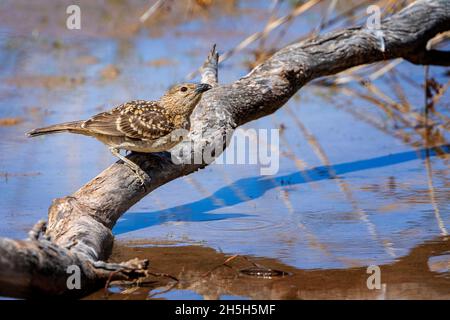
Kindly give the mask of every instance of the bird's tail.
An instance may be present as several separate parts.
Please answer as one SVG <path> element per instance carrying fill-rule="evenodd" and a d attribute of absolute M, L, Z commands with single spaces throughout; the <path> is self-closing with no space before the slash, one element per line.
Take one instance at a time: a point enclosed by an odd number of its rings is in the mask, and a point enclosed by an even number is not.
<path fill-rule="evenodd" d="M 68 122 L 54 125 L 46 127 L 40 128 L 35 129 L 27 133 L 27 136 L 32 137 L 49 134 L 64 132 L 80 133 L 83 131 L 82 124 L 85 121 L 74 121 L 72 122 Z"/>

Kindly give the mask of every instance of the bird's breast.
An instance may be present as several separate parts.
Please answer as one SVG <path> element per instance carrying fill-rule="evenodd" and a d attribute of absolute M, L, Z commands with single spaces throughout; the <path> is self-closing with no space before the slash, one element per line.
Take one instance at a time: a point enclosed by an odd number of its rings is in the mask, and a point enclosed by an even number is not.
<path fill-rule="evenodd" d="M 183 140 L 184 135 L 178 134 L 169 134 L 160 138 L 152 140 L 131 139 L 126 137 L 114 136 L 100 135 L 96 135 L 95 138 L 107 145 L 114 148 L 137 152 L 146 153 L 159 152 L 166 151 L 172 148 L 176 145 Z"/>

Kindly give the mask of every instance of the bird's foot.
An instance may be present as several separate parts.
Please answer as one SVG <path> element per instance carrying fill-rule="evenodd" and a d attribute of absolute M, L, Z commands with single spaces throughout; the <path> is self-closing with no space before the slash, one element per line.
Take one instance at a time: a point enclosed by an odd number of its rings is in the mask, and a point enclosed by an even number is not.
<path fill-rule="evenodd" d="M 146 183 L 146 180 L 148 180 L 150 179 L 146 172 L 143 170 L 136 164 L 130 161 L 132 163 L 125 162 L 125 163 L 134 173 L 141 183 L 145 190 Z"/>
<path fill-rule="evenodd" d="M 146 181 L 151 179 L 150 178 L 145 171 L 141 169 L 139 165 L 127 158 L 121 155 L 118 150 L 114 148 L 110 148 L 111 153 L 117 157 L 124 162 L 124 164 L 132 170 L 140 181 L 145 191 L 146 189 Z"/>

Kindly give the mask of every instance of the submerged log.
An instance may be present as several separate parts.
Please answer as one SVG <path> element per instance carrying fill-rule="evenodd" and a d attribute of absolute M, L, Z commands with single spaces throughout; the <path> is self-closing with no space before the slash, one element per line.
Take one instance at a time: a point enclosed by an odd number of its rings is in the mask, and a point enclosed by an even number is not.
<path fill-rule="evenodd" d="M 280 108 L 303 86 L 312 80 L 337 73 L 359 65 L 397 58 L 403 58 L 416 64 L 450 65 L 450 53 L 427 49 L 427 42 L 439 33 L 450 30 L 450 0 L 419 0 L 391 17 L 383 21 L 379 30 L 368 29 L 364 26 L 345 29 L 314 37 L 283 48 L 242 78 L 229 85 L 217 85 L 218 55 L 214 47 L 202 67 L 202 81 L 215 87 L 204 94 L 192 118 L 192 126 L 187 142 L 176 146 L 172 153 L 132 154 L 128 157 L 141 166 L 148 176 L 144 186 L 121 160 L 116 162 L 70 196 L 54 200 L 49 210 L 48 223 L 39 222 L 30 233 L 30 239 L 21 241 L 0 238 L 0 295 L 18 297 L 41 297 L 45 295 L 81 297 L 105 284 L 107 280 L 134 279 L 145 276 L 148 264 L 146 260 L 133 260 L 119 264 L 105 263 L 111 252 L 114 239 L 111 230 L 119 218 L 134 204 L 161 185 L 205 167 L 223 150 L 235 128 L 248 122 L 270 114 Z M 79 272 L 81 277 L 79 288 L 67 284 L 73 272 Z M 189 160 L 181 164 L 171 155 L 182 155 Z M 186 146 L 191 146 L 190 141 L 194 141 L 193 148 L 186 154 Z M 204 157 L 206 151 L 212 159 Z"/>

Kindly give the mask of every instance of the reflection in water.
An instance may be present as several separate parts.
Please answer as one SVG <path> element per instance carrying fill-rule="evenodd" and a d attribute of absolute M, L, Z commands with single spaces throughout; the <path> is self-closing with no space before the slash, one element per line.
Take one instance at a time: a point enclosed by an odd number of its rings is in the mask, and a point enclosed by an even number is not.
<path fill-rule="evenodd" d="M 336 175 L 393 165 L 418 159 L 423 159 L 438 155 L 434 148 L 418 150 L 414 151 L 405 152 L 363 160 L 333 165 L 333 170 L 329 170 L 329 166 L 323 166 L 273 178 L 269 178 L 262 176 L 241 179 L 217 191 L 210 196 L 194 202 L 154 212 L 137 212 L 127 213 L 123 219 L 119 219 L 113 231 L 115 234 L 119 234 L 137 230 L 170 221 L 200 221 L 219 220 L 247 216 L 243 214 L 212 214 L 209 212 L 224 206 L 232 206 L 245 201 L 233 192 L 234 189 L 239 189 L 251 200 L 261 197 L 269 190 L 285 184 L 291 186 L 316 181 L 335 178 Z M 444 153 L 446 154 L 450 153 L 450 146 L 439 146 L 440 154 Z M 305 180 L 306 175 L 309 180 Z M 216 199 L 220 199 L 219 204 Z"/>
<path fill-rule="evenodd" d="M 427 175 L 428 191 L 430 199 L 431 204 L 432 204 L 435 216 L 441 235 L 445 236 L 449 234 L 448 233 L 445 225 L 441 216 L 439 207 L 436 200 L 436 194 L 433 182 L 431 162 L 430 159 L 430 151 L 428 148 L 426 151 L 425 164 Z M 429 145 L 428 141 L 429 137 L 429 132 L 427 132 L 426 141 L 427 141 L 426 145 Z"/>
<path fill-rule="evenodd" d="M 123 244 L 116 244 L 112 257 L 113 261 L 123 261 L 136 257 L 149 259 L 152 273 L 164 273 L 177 278 L 178 282 L 166 276 L 150 276 L 139 284 L 113 283 L 107 295 L 107 299 L 221 299 L 230 297 L 244 299 L 450 299 L 450 237 L 440 237 L 416 246 L 405 256 L 390 264 L 380 265 L 381 277 L 381 289 L 367 289 L 368 272 L 366 266 L 357 268 L 309 270 L 298 269 L 271 258 L 253 257 L 238 257 L 219 268 L 228 257 L 210 248 L 199 246 L 153 246 L 144 242 Z M 239 271 L 251 269 L 253 263 L 275 270 L 280 270 L 290 274 L 286 276 L 275 275 L 271 278 L 259 278 L 247 275 Z M 87 299 L 105 299 L 105 290 L 90 295 Z"/>

